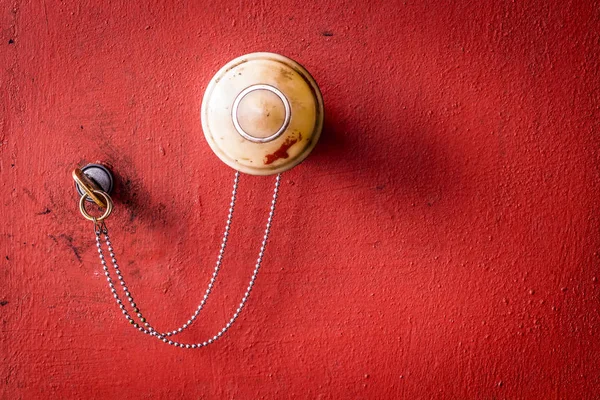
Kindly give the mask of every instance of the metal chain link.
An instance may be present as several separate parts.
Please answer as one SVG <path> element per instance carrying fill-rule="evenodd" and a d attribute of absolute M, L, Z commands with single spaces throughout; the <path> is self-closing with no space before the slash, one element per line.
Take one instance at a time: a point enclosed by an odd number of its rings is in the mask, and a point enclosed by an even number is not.
<path fill-rule="evenodd" d="M 171 340 L 169 337 L 180 333 L 191 325 L 197 318 L 207 301 L 215 282 L 222 263 L 232 221 L 239 179 L 239 172 L 236 172 L 233 187 L 229 212 L 221 246 L 215 267 L 202 301 L 188 321 L 175 330 L 169 332 L 161 333 L 154 328 L 142 314 L 127 286 L 118 265 L 105 223 L 95 224 L 96 245 L 98 249 L 99 257 L 111 292 L 123 314 L 130 324 L 141 332 L 155 337 L 165 343 L 182 348 L 200 348 L 212 343 L 217 340 L 228 330 L 238 317 L 247 301 L 255 281 L 262 262 L 271 227 L 278 195 L 281 174 L 277 174 L 268 218 L 262 243 L 254 270 L 245 293 L 238 307 L 228 322 L 217 334 L 203 342 L 191 344 L 182 343 Z M 140 324 L 133 319 L 117 292 L 109 271 L 103 252 L 101 240 L 102 234 L 111 259 L 111 263 L 119 281 L 122 290 Z"/>

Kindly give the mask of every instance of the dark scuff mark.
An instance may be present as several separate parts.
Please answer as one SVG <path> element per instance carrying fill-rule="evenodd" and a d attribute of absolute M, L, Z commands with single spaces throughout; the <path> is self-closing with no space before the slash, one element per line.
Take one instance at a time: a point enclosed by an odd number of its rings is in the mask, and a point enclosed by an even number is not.
<path fill-rule="evenodd" d="M 0 300 L 0 306 L 4 306 L 8 304 L 9 302 L 6 300 Z"/>
<path fill-rule="evenodd" d="M 29 189 L 25 188 L 22 188 L 23 192 L 26 194 L 29 199 L 35 202 L 36 201 L 37 201 L 34 195 Z"/>
<path fill-rule="evenodd" d="M 7 261 L 10 260 L 9 256 L 7 255 L 6 254 L 5 258 Z"/>
<path fill-rule="evenodd" d="M 43 212 L 36 213 L 36 215 L 45 215 L 51 213 L 51 210 L 50 209 L 46 207 Z"/>
<path fill-rule="evenodd" d="M 81 262 L 82 260 L 79 248 L 74 245 L 73 243 L 73 239 L 72 237 L 65 234 L 62 234 L 58 237 L 63 240 L 68 248 L 72 251 L 78 261 Z M 51 234 L 47 236 L 54 241 L 56 243 L 58 243 L 58 239 L 53 235 L 52 236 Z"/>
<path fill-rule="evenodd" d="M 133 222 L 137 216 L 137 209 L 135 199 L 137 195 L 133 187 L 133 183 L 131 179 L 126 179 L 123 184 L 127 193 L 131 193 L 131 197 L 123 202 L 129 207 L 127 207 L 129 214 L 129 223 Z"/>
<path fill-rule="evenodd" d="M 73 244 L 73 238 L 70 236 L 63 234 L 59 236 L 64 239 L 67 243 L 67 247 L 69 247 L 73 252 L 78 261 L 80 262 L 82 261 L 81 257 L 79 253 L 79 249 Z"/>
<path fill-rule="evenodd" d="M 15 39 L 9 39 L 8 44 L 10 45 L 15 43 L 14 40 Z"/>
<path fill-rule="evenodd" d="M 136 210 L 131 207 L 129 209 L 129 223 L 134 222 L 137 216 L 137 214 Z M 130 202 L 129 202 L 124 203 L 129 206 L 133 204 Z"/>
<path fill-rule="evenodd" d="M 302 137 L 300 134 L 298 138 L 292 137 L 288 137 L 278 150 L 271 154 L 265 156 L 264 163 L 266 165 L 272 164 L 275 161 L 279 159 L 286 159 L 290 156 L 287 152 L 290 148 L 293 145 L 302 139 Z"/>
<path fill-rule="evenodd" d="M 132 268 L 129 274 L 133 277 L 137 279 L 140 279 L 141 277 L 141 272 L 139 268 Z M 130 262 L 129 265 L 130 266 L 131 266 L 135 263 Z"/>
<path fill-rule="evenodd" d="M 326 37 L 330 37 L 334 36 L 333 32 L 331 31 L 324 31 L 320 34 L 322 34 L 322 36 Z"/>
<path fill-rule="evenodd" d="M 294 78 L 294 73 L 287 68 L 283 67 L 280 70 L 280 74 L 282 79 L 293 80 Z"/>

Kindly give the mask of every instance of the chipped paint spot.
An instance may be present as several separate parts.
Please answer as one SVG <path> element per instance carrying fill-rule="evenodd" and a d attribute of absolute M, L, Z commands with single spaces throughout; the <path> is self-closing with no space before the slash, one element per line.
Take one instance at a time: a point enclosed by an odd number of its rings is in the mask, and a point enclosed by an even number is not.
<path fill-rule="evenodd" d="M 298 142 L 303 138 L 300 134 L 298 137 L 288 137 L 280 147 L 278 150 L 271 154 L 266 155 L 264 160 L 264 164 L 267 165 L 271 164 L 279 159 L 286 159 L 290 156 L 287 152 L 294 144 Z"/>

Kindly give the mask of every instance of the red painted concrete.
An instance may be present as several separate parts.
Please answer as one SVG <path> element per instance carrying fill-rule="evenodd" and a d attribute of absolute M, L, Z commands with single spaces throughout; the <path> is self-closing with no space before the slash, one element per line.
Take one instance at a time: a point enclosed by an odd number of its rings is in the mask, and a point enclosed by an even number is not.
<path fill-rule="evenodd" d="M 595 1 L 434 2 L 174 1 L 138 6 L 137 2 L 3 1 L 1 15 L 0 185 L 2 197 L 0 233 L 1 398 L 35 398 L 465 398 L 592 399 L 600 392 L 599 238 L 599 5 Z M 306 162 L 284 175 L 281 200 L 264 264 L 246 311 L 223 340 L 201 351 L 174 349 L 138 333 L 126 324 L 109 294 L 95 252 L 91 227 L 79 214 L 69 172 L 77 164 L 101 160 L 118 174 L 115 214 L 108 221 L 122 268 L 141 307 L 163 329 L 181 323 L 198 303 L 217 253 L 232 173 L 210 151 L 201 132 L 199 109 L 203 91 L 213 73 L 228 60 L 250 51 L 276 51 L 302 62 L 321 85 L 328 117 L 321 142 Z M 257 251 L 273 178 L 243 177 L 230 253 L 202 320 L 184 338 L 203 340 L 225 322 L 240 297 Z"/>

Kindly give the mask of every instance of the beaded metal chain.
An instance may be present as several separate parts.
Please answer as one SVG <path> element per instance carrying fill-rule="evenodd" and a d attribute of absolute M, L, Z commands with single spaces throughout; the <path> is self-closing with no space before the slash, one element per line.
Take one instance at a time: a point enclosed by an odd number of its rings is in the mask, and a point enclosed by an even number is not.
<path fill-rule="evenodd" d="M 204 307 L 210 295 L 221 267 L 227 243 L 234 210 L 239 179 L 239 171 L 235 174 L 229 212 L 216 264 L 204 295 L 199 305 L 187 322 L 177 329 L 161 333 L 151 325 L 143 315 L 135 301 L 123 277 L 115 255 L 104 218 L 108 215 L 103 216 L 102 221 L 91 217 L 94 222 L 94 229 L 99 257 L 111 292 L 127 321 L 135 328 L 141 332 L 155 337 L 163 342 L 176 347 L 185 348 L 199 348 L 207 346 L 217 340 L 229 329 L 239 316 L 248 299 L 260 268 L 263 258 L 275 210 L 280 183 L 280 174 L 277 175 L 270 208 L 262 242 L 253 272 L 245 292 L 238 307 L 233 314 L 231 318 L 217 334 L 203 342 L 195 343 L 184 343 L 173 341 L 171 337 L 180 333 L 193 324 Z M 128 311 L 120 297 L 116 288 L 107 264 L 102 246 L 102 236 L 110 256 L 111 263 L 124 295 L 132 309 L 133 314 Z M 98 194 L 106 199 L 108 204 L 112 202 L 106 193 L 100 192 Z M 137 322 L 131 314 L 138 318 Z M 87 196 L 83 195 L 82 201 Z"/>

